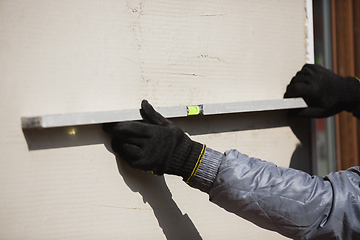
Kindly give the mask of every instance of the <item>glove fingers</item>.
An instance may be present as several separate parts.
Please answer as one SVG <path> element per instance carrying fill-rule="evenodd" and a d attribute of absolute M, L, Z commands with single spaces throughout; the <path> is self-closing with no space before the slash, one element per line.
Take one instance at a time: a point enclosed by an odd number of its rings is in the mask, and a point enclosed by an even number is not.
<path fill-rule="evenodd" d="M 309 96 L 312 91 L 312 87 L 305 83 L 297 82 L 299 83 L 292 83 L 287 86 L 287 89 L 284 95 L 284 98 L 305 97 Z"/>
<path fill-rule="evenodd" d="M 305 64 L 301 70 L 302 71 L 300 71 L 303 75 L 310 76 L 314 75 L 315 70 L 316 72 L 315 65 L 313 64 Z"/>
<path fill-rule="evenodd" d="M 322 67 L 320 65 L 312 64 L 305 64 L 301 70 L 297 72 L 295 76 L 292 79 L 290 83 L 290 84 L 298 82 L 311 83 L 311 78 L 314 78 L 312 77 L 318 74 L 316 73 L 320 71 Z"/>
<path fill-rule="evenodd" d="M 123 144 L 123 140 L 122 142 L 121 140 L 117 138 L 113 138 L 111 142 L 111 146 L 114 152 L 119 153 L 121 152 L 121 147 L 119 147 Z"/>
<path fill-rule="evenodd" d="M 112 149 L 122 157 L 127 163 L 134 161 L 134 160 L 139 159 L 143 157 L 143 152 L 141 148 L 135 145 L 127 143 L 118 138 L 114 138 L 111 143 Z"/>
<path fill-rule="evenodd" d="M 154 110 L 154 108 L 149 104 L 147 100 L 143 100 L 141 106 L 140 113 L 144 120 L 146 120 L 152 124 L 154 124 L 164 126 L 169 125 L 170 121 L 169 121 L 160 114 Z"/>
<path fill-rule="evenodd" d="M 314 118 L 322 118 L 327 117 L 333 115 L 328 113 L 322 108 L 306 108 L 304 109 L 300 109 L 292 110 L 290 113 L 291 116 L 301 117 Z"/>
<path fill-rule="evenodd" d="M 103 124 L 103 128 L 105 132 L 112 134 L 117 137 L 124 139 L 129 137 L 133 137 L 144 138 L 151 136 L 150 131 L 149 124 L 138 122 L 131 121 L 127 121 L 125 122 L 113 123 L 109 123 Z"/>
<path fill-rule="evenodd" d="M 291 80 L 289 84 L 290 85 L 298 83 L 302 83 L 310 85 L 312 83 L 310 79 L 311 79 L 310 77 L 300 72 L 298 72 Z"/>
<path fill-rule="evenodd" d="M 146 158 L 145 157 L 143 152 L 142 149 L 134 145 L 123 142 L 121 139 L 115 138 L 114 138 L 112 142 L 112 147 L 113 149 L 120 157 L 123 160 L 133 168 L 140 169 L 144 171 L 153 171 L 154 169 L 154 164 L 150 164 L 152 163 Z"/>
<path fill-rule="evenodd" d="M 129 144 L 134 145 L 141 148 L 146 145 L 146 143 L 148 140 L 148 138 L 136 137 L 134 137 L 130 135 L 121 135 L 116 137 L 125 143 Z"/>
<path fill-rule="evenodd" d="M 317 74 L 325 71 L 329 71 L 329 70 L 325 68 L 321 65 L 317 64 L 305 64 L 303 68 L 304 69 L 305 69 L 307 73 L 311 74 L 313 76 L 317 75 Z"/>
<path fill-rule="evenodd" d="M 290 83 L 290 84 L 294 82 L 295 81 L 302 81 L 306 79 L 310 74 L 309 69 L 309 64 L 305 64 L 300 71 L 298 71 L 294 77 L 292 79 Z"/>
<path fill-rule="evenodd" d="M 106 133 L 112 134 L 113 130 L 113 129 L 117 123 L 118 122 L 114 122 L 110 123 L 106 123 L 102 124 L 102 127 L 103 131 L 108 132 Z"/>

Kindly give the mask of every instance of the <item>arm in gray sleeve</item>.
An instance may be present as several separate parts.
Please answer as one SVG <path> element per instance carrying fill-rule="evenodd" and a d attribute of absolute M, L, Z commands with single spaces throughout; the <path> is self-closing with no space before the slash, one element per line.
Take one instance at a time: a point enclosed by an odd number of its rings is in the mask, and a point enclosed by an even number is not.
<path fill-rule="evenodd" d="M 250 221 L 259 226 L 279 233 L 285 236 L 295 239 L 360 239 L 360 169 L 356 167 L 330 174 L 325 177 L 313 176 L 301 171 L 289 168 L 278 167 L 272 163 L 249 157 L 234 150 L 227 151 L 223 154 L 208 148 L 205 153 L 204 157 L 199 169 L 190 185 L 208 193 L 211 201 L 230 212 Z"/>

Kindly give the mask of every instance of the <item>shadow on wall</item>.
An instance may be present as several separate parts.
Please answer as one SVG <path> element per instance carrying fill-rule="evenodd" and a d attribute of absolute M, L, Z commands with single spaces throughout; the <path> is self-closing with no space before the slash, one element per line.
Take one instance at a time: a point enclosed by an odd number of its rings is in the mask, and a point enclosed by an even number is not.
<path fill-rule="evenodd" d="M 91 145 L 98 144 L 103 144 L 108 137 L 108 135 L 102 131 L 101 125 L 87 125 L 89 126 L 65 127 L 58 128 L 40 129 L 23 129 L 24 136 L 26 140 L 28 147 L 29 151 L 36 150 L 48 149 L 59 148 L 65 148 L 70 147 Z"/>
<path fill-rule="evenodd" d="M 167 240 L 173 240 L 188 239 L 201 240 L 201 237 L 195 226 L 187 214 L 183 214 L 175 202 L 172 198 L 172 195 L 165 181 L 164 176 L 156 176 L 151 173 L 141 171 L 132 168 L 121 159 L 116 157 L 117 164 L 120 175 L 123 177 L 124 181 L 133 192 L 138 192 L 143 198 L 143 202 L 149 204 L 153 210 L 154 214 L 157 219 L 159 225 L 165 235 Z M 107 149 L 112 152 L 111 144 L 105 144 Z"/>
<path fill-rule="evenodd" d="M 314 174 L 312 162 L 311 147 L 311 119 L 305 118 L 295 118 L 289 117 L 289 125 L 291 129 L 300 142 L 293 153 L 291 158 L 289 167 L 307 172 L 309 174 Z"/>
<path fill-rule="evenodd" d="M 183 214 L 175 202 L 163 176 L 154 176 L 153 174 L 133 169 L 120 159 L 116 157 L 117 164 L 120 175 L 123 177 L 124 181 L 132 191 L 137 192 L 142 196 L 144 203 L 148 202 L 153 211 L 155 216 L 167 240 L 193 239 L 198 240 L 202 239 L 195 226 L 187 214 Z M 82 126 L 74 128 L 64 128 L 42 129 L 25 130 L 24 133 L 29 149 L 30 150 L 36 150 L 80 146 L 98 144 L 104 144 L 107 149 L 112 152 L 110 141 L 111 141 L 110 135 L 103 132 L 100 125 Z"/>

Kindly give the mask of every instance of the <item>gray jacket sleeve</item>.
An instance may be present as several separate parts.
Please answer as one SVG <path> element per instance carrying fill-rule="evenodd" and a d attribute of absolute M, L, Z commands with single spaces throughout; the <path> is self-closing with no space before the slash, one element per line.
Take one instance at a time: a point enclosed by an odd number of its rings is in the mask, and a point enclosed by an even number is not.
<path fill-rule="evenodd" d="M 227 151 L 223 154 L 208 148 L 196 174 L 190 185 L 208 193 L 211 201 L 230 212 L 250 221 L 259 226 L 279 233 L 285 236 L 295 239 L 360 239 L 360 167 L 354 167 L 347 170 L 331 173 L 325 177 L 313 176 L 301 171 L 289 168 L 278 167 L 272 163 L 249 157 L 234 150 Z"/>

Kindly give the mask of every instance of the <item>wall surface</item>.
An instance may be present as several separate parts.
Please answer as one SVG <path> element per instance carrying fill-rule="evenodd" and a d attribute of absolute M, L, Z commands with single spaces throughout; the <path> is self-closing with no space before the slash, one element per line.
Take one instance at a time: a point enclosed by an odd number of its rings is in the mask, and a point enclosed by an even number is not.
<path fill-rule="evenodd" d="M 100 125 L 21 131 L 20 117 L 46 114 L 101 111 L 138 108 L 142 99 L 148 99 L 155 107 L 207 103 L 233 102 L 274 99 L 281 99 L 289 80 L 305 62 L 304 1 L 273 1 L 265 0 L 243 1 L 227 0 L 139 1 L 65 0 L 59 1 L 37 0 L 0 0 L 0 223 L 0 239 L 236 239 L 284 239 L 280 235 L 262 229 L 225 211 L 208 201 L 207 195 L 189 187 L 176 176 L 157 177 L 130 168 L 110 152 L 110 137 L 102 132 Z M 210 147 L 219 151 L 235 148 L 246 154 L 274 162 L 281 166 L 289 166 L 291 161 L 309 155 L 306 149 L 299 155 L 300 142 L 291 129 L 285 112 L 248 113 L 174 120 L 195 140 L 206 143 Z"/>

